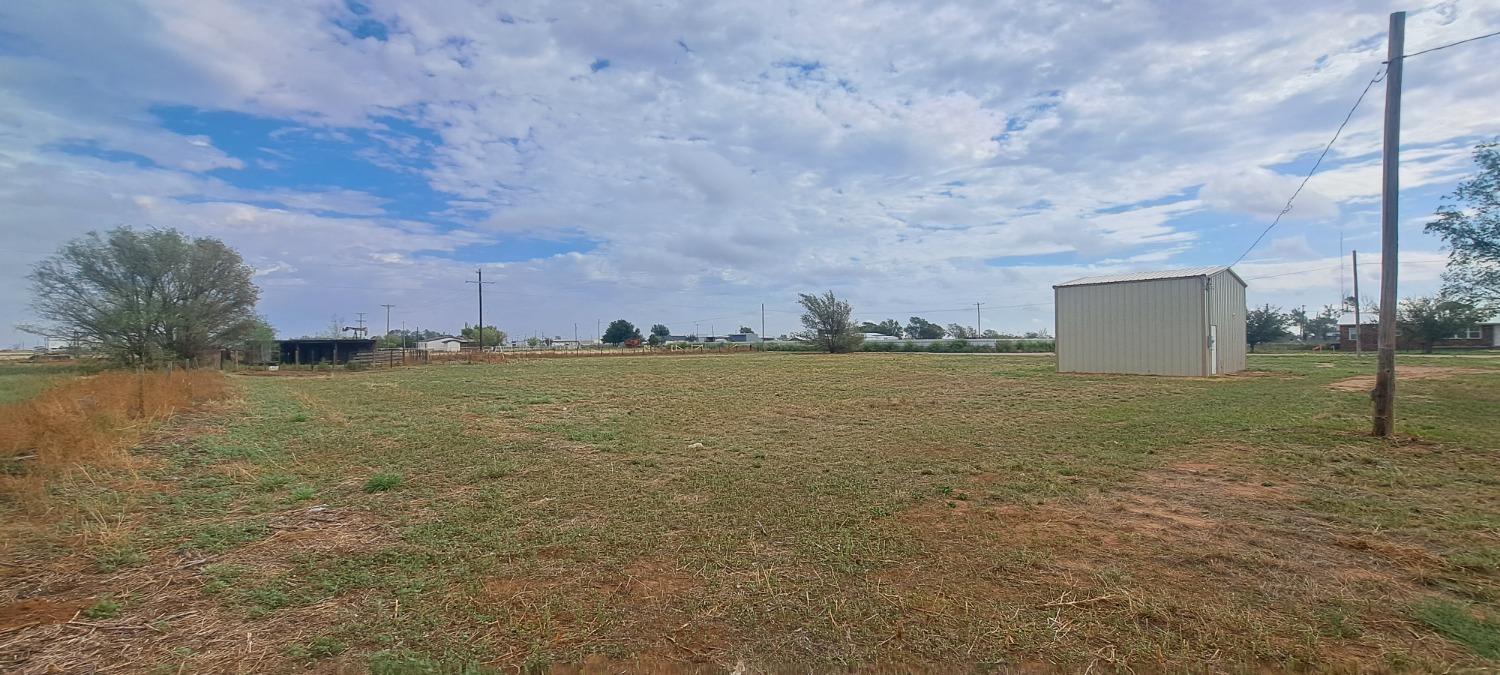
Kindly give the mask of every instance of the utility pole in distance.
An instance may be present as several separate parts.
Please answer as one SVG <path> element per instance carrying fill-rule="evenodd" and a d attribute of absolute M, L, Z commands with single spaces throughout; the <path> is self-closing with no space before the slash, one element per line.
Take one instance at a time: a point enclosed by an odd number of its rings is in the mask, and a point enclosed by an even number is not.
<path fill-rule="evenodd" d="M 482 278 L 482 268 L 477 268 L 476 272 L 478 279 L 477 281 L 466 281 L 466 283 L 475 283 L 478 289 L 478 317 L 479 323 L 477 328 L 477 332 L 479 344 L 479 350 L 482 354 L 484 348 L 483 321 L 483 295 L 482 290 L 484 285 L 491 284 L 495 282 L 485 282 Z"/>
<path fill-rule="evenodd" d="M 1396 375 L 1395 365 L 1398 252 L 1399 166 L 1400 116 L 1404 43 L 1405 12 L 1395 12 L 1390 15 L 1389 21 L 1382 173 L 1382 261 L 1379 318 L 1379 349 L 1375 388 L 1372 392 L 1373 408 L 1372 428 L 1374 436 L 1387 437 L 1393 434 Z"/>
<path fill-rule="evenodd" d="M 974 337 L 982 337 L 983 332 L 982 329 L 981 305 L 984 303 L 978 302 L 975 303 L 976 311 L 976 331 L 978 334 Z"/>
<path fill-rule="evenodd" d="M 760 339 L 761 343 L 760 346 L 762 351 L 764 351 L 764 341 L 766 340 L 765 329 L 765 306 L 763 302 L 761 305 L 761 328 Z"/>
<path fill-rule="evenodd" d="M 390 312 L 394 305 L 392 304 L 384 304 L 379 305 L 386 309 L 386 323 L 384 336 L 388 338 L 390 331 Z"/>
<path fill-rule="evenodd" d="M 1362 332 L 1359 290 L 1357 249 L 1352 251 L 1354 306 L 1354 310 L 1356 334 L 1355 338 L 1356 356 L 1362 356 Z"/>

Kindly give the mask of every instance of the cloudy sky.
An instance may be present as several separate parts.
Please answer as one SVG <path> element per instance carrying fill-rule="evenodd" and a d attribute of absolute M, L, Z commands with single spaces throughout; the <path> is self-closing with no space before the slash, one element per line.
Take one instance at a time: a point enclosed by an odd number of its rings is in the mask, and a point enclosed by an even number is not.
<path fill-rule="evenodd" d="M 795 328 L 795 293 L 830 288 L 854 300 L 857 318 L 973 323 L 973 302 L 986 302 L 985 327 L 1019 331 L 1051 328 L 1050 284 L 1093 273 L 1233 262 L 1273 217 L 1384 58 L 1388 11 L 1408 9 L 1408 53 L 1500 29 L 1500 1 L 1464 0 L 1406 7 L 1376 2 L 848 2 L 437 2 L 390 0 L 302 2 L 17 0 L 0 4 L 0 344 L 36 341 L 12 327 L 30 320 L 25 275 L 32 263 L 79 233 L 121 225 L 173 227 L 226 240 L 257 270 L 264 312 L 284 337 L 313 333 L 363 312 L 379 331 L 389 302 L 394 322 L 453 332 L 475 316 L 474 269 L 486 272 L 486 317 L 514 335 L 593 335 L 598 319 L 667 324 L 677 332 L 759 327 L 762 302 L 772 335 Z M 1365 289 L 1377 282 L 1381 84 L 1377 84 L 1289 217 L 1237 266 L 1254 304 L 1332 304 L 1352 280 L 1339 254 L 1360 250 Z M 1434 290 L 1445 254 L 1421 229 L 1444 193 L 1471 171 L 1471 146 L 1500 134 L 1500 37 L 1417 56 L 1406 63 L 1402 182 L 1403 296 Z"/>

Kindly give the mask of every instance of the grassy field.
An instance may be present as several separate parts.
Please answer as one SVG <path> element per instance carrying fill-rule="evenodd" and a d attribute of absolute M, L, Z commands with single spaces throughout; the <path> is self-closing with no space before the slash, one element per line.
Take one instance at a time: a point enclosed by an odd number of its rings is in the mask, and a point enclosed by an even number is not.
<path fill-rule="evenodd" d="M 773 353 L 701 357 L 573 359 L 319 375 L 235 377 L 240 398 L 175 420 L 143 446 L 130 470 L 89 471 L 55 484 L 49 513 L 0 512 L 0 670 L 288 671 L 306 667 L 384 672 L 539 669 L 609 671 L 903 668 L 1433 670 L 1500 667 L 1500 360 L 1403 358 L 1398 443 L 1367 438 L 1369 402 L 1354 377 L 1373 368 L 1347 355 L 1251 357 L 1251 373 L 1213 379 L 1058 375 L 1049 356 L 866 354 L 836 356 Z"/>
<path fill-rule="evenodd" d="M 53 363 L 0 363 L 0 405 L 11 403 L 32 397 L 53 383 L 66 376 L 98 371 L 99 367 L 92 364 L 78 364 L 69 362 Z"/>

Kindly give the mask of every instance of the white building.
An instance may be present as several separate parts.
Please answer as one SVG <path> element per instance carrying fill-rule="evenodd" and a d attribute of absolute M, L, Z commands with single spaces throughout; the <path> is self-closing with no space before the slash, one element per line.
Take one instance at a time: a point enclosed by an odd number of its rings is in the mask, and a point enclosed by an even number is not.
<path fill-rule="evenodd" d="M 1246 283 L 1228 267 L 1203 267 L 1079 278 L 1055 286 L 1056 349 L 1059 372 L 1125 373 L 1190 376 L 1203 376 L 1237 372 L 1246 368 Z"/>
<path fill-rule="evenodd" d="M 432 351 L 453 352 L 459 352 L 473 341 L 464 338 L 449 336 L 428 340 L 419 341 L 415 344 L 417 349 Z"/>

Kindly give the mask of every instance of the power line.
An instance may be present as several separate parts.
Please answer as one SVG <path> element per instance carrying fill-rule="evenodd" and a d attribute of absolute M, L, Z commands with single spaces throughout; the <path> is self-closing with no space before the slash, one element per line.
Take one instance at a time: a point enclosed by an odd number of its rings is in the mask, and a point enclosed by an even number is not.
<path fill-rule="evenodd" d="M 1265 235 L 1269 233 L 1292 208 L 1294 200 L 1298 197 L 1317 170 L 1349 122 L 1370 89 L 1383 78 L 1385 71 L 1383 66 L 1366 85 L 1331 138 L 1299 185 L 1289 198 L 1284 207 L 1246 250 L 1239 255 L 1230 266 L 1237 264 L 1262 241 Z"/>
<path fill-rule="evenodd" d="M 1325 267 L 1305 269 L 1275 274 L 1257 276 L 1244 278 L 1246 281 L 1281 277 L 1300 274 L 1323 271 L 1329 271 L 1341 269 L 1341 267 L 1335 266 L 1333 267 Z"/>
<path fill-rule="evenodd" d="M 1294 201 L 1313 176 L 1365 97 L 1373 86 L 1382 80 L 1386 72 L 1386 67 L 1391 61 L 1382 61 L 1382 67 L 1367 84 L 1311 168 L 1288 200 L 1285 206 L 1252 243 L 1231 265 L 1237 264 L 1262 241 L 1266 234 L 1270 232 L 1291 209 Z M 1402 54 L 1401 60 L 1459 45 L 1500 35 L 1500 31 L 1477 36 L 1407 54 Z"/>
<path fill-rule="evenodd" d="M 1326 266 L 1324 267 L 1302 269 L 1274 274 L 1245 277 L 1245 281 L 1274 278 L 1323 271 L 1341 270 L 1343 266 Z M 1445 258 L 1438 259 L 1404 260 L 1399 264 L 1404 265 L 1444 264 L 1449 261 Z M 1366 267 L 1380 267 L 1381 262 L 1377 261 L 1372 263 L 1366 263 Z"/>
<path fill-rule="evenodd" d="M 479 349 L 481 353 L 484 351 L 484 334 L 483 311 L 483 286 L 496 284 L 493 282 L 484 282 L 482 276 L 482 268 L 476 269 L 477 281 L 473 280 L 469 280 L 464 283 L 475 283 L 478 291 L 478 324 L 476 327 L 476 333 L 478 337 Z"/>
<path fill-rule="evenodd" d="M 1496 31 L 1488 34 L 1481 35 L 1431 48 L 1408 54 L 1403 54 L 1401 59 L 1408 59 L 1420 55 L 1475 41 L 1500 35 L 1500 31 Z"/>

